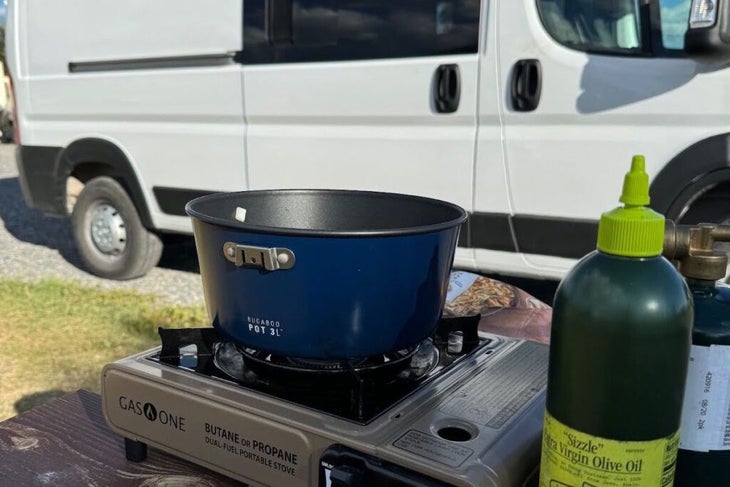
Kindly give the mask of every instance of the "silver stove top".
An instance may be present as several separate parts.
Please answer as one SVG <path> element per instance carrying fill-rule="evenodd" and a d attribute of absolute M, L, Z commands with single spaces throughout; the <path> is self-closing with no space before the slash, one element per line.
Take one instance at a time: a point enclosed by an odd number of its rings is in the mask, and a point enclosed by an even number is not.
<path fill-rule="evenodd" d="M 124 437 L 163 450 L 252 485 L 276 487 L 363 485 L 385 485 L 381 479 L 400 479 L 389 485 L 523 486 L 538 467 L 549 349 L 545 345 L 480 333 L 485 343 L 364 425 L 272 396 L 264 391 L 247 389 L 231 380 L 205 376 L 183 367 L 173 367 L 152 359 L 160 353 L 159 347 L 105 366 L 102 379 L 104 413 L 111 428 Z"/>

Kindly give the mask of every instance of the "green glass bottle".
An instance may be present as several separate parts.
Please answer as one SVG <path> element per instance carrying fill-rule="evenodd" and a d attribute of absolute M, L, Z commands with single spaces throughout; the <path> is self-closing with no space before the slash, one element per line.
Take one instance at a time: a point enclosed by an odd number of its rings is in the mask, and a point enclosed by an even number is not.
<path fill-rule="evenodd" d="M 648 180 L 643 156 L 634 156 L 630 172 L 625 177 L 621 201 L 625 205 L 602 215 L 599 225 L 597 250 L 584 257 L 561 282 L 554 299 L 545 426 L 543 436 L 540 487 L 587 486 L 663 487 L 672 485 L 678 445 L 680 420 L 690 346 L 693 315 L 692 301 L 686 284 L 671 263 L 661 256 L 664 233 L 664 217 L 649 208 Z"/>

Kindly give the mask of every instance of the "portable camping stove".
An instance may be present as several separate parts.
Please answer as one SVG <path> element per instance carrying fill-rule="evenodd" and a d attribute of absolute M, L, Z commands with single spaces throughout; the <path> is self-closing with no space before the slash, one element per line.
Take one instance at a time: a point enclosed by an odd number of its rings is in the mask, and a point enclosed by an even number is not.
<path fill-rule="evenodd" d="M 523 486 L 537 471 L 547 368 L 547 346 L 478 332 L 478 317 L 443 320 L 434 336 L 414 347 L 374 358 L 336 362 L 278 357 L 221 341 L 214 329 L 160 330 L 163 346 L 107 365 L 103 372 L 103 403 L 105 416 L 112 429 L 124 436 L 128 459 L 144 460 L 147 444 L 252 485 L 273 487 L 304 486 Z"/>

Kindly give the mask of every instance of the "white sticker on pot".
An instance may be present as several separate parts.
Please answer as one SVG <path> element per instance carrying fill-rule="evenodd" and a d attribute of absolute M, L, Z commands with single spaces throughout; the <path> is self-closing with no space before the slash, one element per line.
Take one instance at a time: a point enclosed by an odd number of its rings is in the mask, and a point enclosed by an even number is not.
<path fill-rule="evenodd" d="M 449 285 L 446 298 L 446 302 L 448 303 L 452 301 L 469 289 L 479 276 L 479 275 L 472 273 L 461 271 L 453 271 L 450 276 Z"/>
<path fill-rule="evenodd" d="M 279 337 L 283 336 L 283 329 L 279 320 L 265 319 L 253 316 L 247 316 L 247 324 L 249 333 L 256 335 L 260 335 L 274 337 Z"/>
<path fill-rule="evenodd" d="M 730 346 L 714 345 L 709 347 L 693 345 L 691 351 L 682 414 L 680 434 L 680 449 L 706 452 L 712 450 L 730 450 Z"/>

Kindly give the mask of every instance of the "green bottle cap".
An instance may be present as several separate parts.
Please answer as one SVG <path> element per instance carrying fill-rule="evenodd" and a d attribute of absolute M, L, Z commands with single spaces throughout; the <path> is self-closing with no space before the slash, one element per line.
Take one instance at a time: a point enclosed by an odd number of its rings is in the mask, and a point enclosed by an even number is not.
<path fill-rule="evenodd" d="M 632 257 L 643 257 L 656 256 L 662 254 L 664 237 L 665 217 L 645 206 L 650 203 L 649 190 L 649 179 L 645 169 L 645 160 L 643 155 L 635 155 L 632 160 L 631 170 L 625 175 L 622 194 L 619 200 L 625 206 L 616 208 L 602 215 L 599 223 L 597 247 L 602 252 L 614 255 Z"/>

